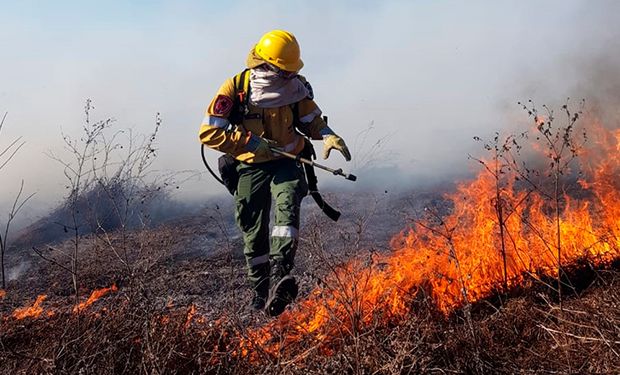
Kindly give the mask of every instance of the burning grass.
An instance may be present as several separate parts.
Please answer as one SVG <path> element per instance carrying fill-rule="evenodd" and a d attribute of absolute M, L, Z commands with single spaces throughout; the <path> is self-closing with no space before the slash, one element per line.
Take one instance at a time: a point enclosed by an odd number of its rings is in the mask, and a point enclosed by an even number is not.
<path fill-rule="evenodd" d="M 94 292 L 87 301 L 43 319 L 4 319 L 1 335 L 3 370 L 34 372 L 90 372 L 198 373 L 211 372 L 236 373 L 260 372 L 267 373 L 384 373 L 423 372 L 510 373 L 527 371 L 612 373 L 620 360 L 620 277 L 617 273 L 620 251 L 620 130 L 609 131 L 591 119 L 590 148 L 576 148 L 568 126 L 564 133 L 551 131 L 552 116 L 535 116 L 534 125 L 546 140 L 552 163 L 549 171 L 531 175 L 529 168 L 515 162 L 510 146 L 487 149 L 495 152 L 489 160 L 479 160 L 486 169 L 443 198 L 451 204 L 448 215 L 440 215 L 431 210 L 392 239 L 390 252 L 361 253 L 344 263 L 326 264 L 331 272 L 323 272 L 316 287 L 279 318 L 270 321 L 247 314 L 239 307 L 245 299 L 231 282 L 223 292 L 211 288 L 217 306 L 172 303 L 168 286 L 156 290 L 148 277 L 127 279 L 127 289 L 114 286 Z M 42 314 L 43 299 L 21 310 L 27 318 Z M 565 163 L 561 151 L 566 145 L 572 158 L 579 153 L 579 165 Z M 166 259 L 146 263 L 150 272 Z M 546 189 L 551 176 L 556 189 Z M 172 275 L 167 281 L 179 283 L 181 279 Z M 93 301 L 108 294 L 95 308 Z"/>
<path fill-rule="evenodd" d="M 620 168 L 620 130 L 609 131 L 594 123 L 591 127 L 595 146 L 580 166 L 584 173 L 578 183 L 586 190 L 580 198 L 572 197 L 567 190 L 562 191 L 561 206 L 540 189 L 517 189 L 515 183 L 521 175 L 517 171 L 505 172 L 506 186 L 498 190 L 498 176 L 483 170 L 474 180 L 459 184 L 456 191 L 445 198 L 453 203 L 452 213 L 445 217 L 433 216 L 415 222 L 410 230 L 405 231 L 392 240 L 392 253 L 376 254 L 369 260 L 353 260 L 339 268 L 294 309 L 268 325 L 249 332 L 241 346 L 242 354 L 255 358 L 256 347 L 269 354 L 302 351 L 297 342 L 309 343 L 319 351 L 332 346 L 335 337 L 356 334 L 376 325 L 402 321 L 412 314 L 413 302 L 422 295 L 429 299 L 435 308 L 445 315 L 500 293 L 508 294 L 512 291 L 537 283 L 546 285 L 557 293 L 561 301 L 561 293 L 576 289 L 565 271 L 579 263 L 602 269 L 620 258 L 620 187 L 617 178 Z M 503 232 L 499 229 L 497 205 L 492 199 L 498 196 L 505 213 L 501 219 Z M 555 209 L 553 203 L 557 204 L 557 216 L 548 214 Z M 535 118 L 535 124 L 540 127 L 540 118 Z"/>
<path fill-rule="evenodd" d="M 498 308 L 498 304 L 484 302 L 473 306 L 469 323 L 461 311 L 447 317 L 435 308 L 430 297 L 416 299 L 406 320 L 388 322 L 377 320 L 371 325 L 357 331 L 343 329 L 331 333 L 329 344 L 318 346 L 315 338 L 308 336 L 288 347 L 280 347 L 276 352 L 268 352 L 269 347 L 256 345 L 250 349 L 253 355 L 242 356 L 237 349 L 253 332 L 230 311 L 229 316 L 216 320 L 203 315 L 197 307 L 169 307 L 143 297 L 131 296 L 122 291 L 99 302 L 98 307 L 87 314 L 74 314 L 69 311 L 60 311 L 52 317 L 3 321 L 0 357 L 4 373 L 69 373 L 78 372 L 107 374 L 118 373 L 396 373 L 431 373 L 435 371 L 481 373 L 512 373 L 522 371 L 553 371 L 579 373 L 612 373 L 617 367 L 620 344 L 620 275 L 613 271 L 591 272 L 590 286 L 578 296 L 567 297 L 561 309 L 544 288 L 531 287 Z M 274 340 L 287 340 L 287 331 L 273 330 Z"/>
<path fill-rule="evenodd" d="M 42 317 L 50 317 L 56 315 L 57 311 L 53 308 L 45 308 L 44 303 L 48 297 L 47 295 L 39 295 L 33 303 L 22 307 L 17 308 L 12 312 L 11 317 L 16 320 L 21 320 L 29 318 L 34 319 Z M 78 314 L 84 312 L 97 301 L 111 292 L 117 292 L 118 290 L 115 284 L 110 287 L 94 290 L 91 294 L 88 299 L 74 306 L 71 311 L 75 314 Z M 4 318 L 5 321 L 10 318 Z"/>
<path fill-rule="evenodd" d="M 42 303 L 46 300 L 47 296 L 45 295 L 39 295 L 33 304 L 29 306 L 21 307 L 23 308 L 18 308 L 13 312 L 12 317 L 18 320 L 29 318 L 36 318 L 40 316 L 43 312 Z"/>
<path fill-rule="evenodd" d="M 118 287 L 114 284 L 108 288 L 104 288 L 93 291 L 89 297 L 86 301 L 80 303 L 73 307 L 73 312 L 78 313 L 82 312 L 98 300 L 103 297 L 109 293 L 118 291 Z"/>

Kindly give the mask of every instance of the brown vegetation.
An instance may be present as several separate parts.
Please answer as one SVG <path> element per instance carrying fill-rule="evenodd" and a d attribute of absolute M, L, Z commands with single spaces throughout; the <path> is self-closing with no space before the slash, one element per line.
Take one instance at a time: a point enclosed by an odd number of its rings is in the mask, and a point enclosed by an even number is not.
<path fill-rule="evenodd" d="M 36 250 L 41 257 L 35 271 L 10 284 L 0 306 L 0 369 L 7 373 L 180 373 L 322 373 L 389 374 L 414 373 L 615 373 L 620 362 L 620 229 L 618 222 L 620 191 L 616 178 L 620 164 L 620 132 L 592 126 L 600 134 L 595 148 L 585 153 L 573 140 L 573 126 L 577 119 L 567 110 L 568 126 L 555 128 L 552 115 L 541 121 L 533 107 L 526 107 L 534 117 L 534 125 L 548 151 L 548 164 L 538 169 L 518 158 L 522 147 L 513 136 L 485 144 L 491 159 L 477 159 L 485 168 L 474 180 L 459 184 L 454 192 L 395 196 L 336 196 L 348 214 L 336 227 L 313 208 L 307 206 L 296 270 L 302 286 L 299 300 L 276 320 L 250 310 L 240 239 L 231 219 L 231 208 L 215 204 L 198 215 L 151 228 L 146 225 L 109 231 L 99 224 L 92 233 Z M 571 164 L 581 154 L 594 163 Z M 79 274 L 73 263 L 79 258 Z M 570 168 L 580 169 L 579 178 Z"/>
<path fill-rule="evenodd" d="M 29 299 L 16 294 L 29 292 L 24 289 L 7 296 L 2 309 L 0 352 L 2 373 L 266 373 L 498 373 L 535 372 L 613 373 L 617 367 L 620 350 L 620 274 L 612 270 L 594 271 L 586 267 L 567 271 L 574 277 L 573 284 L 580 286 L 579 294 L 566 296 L 561 310 L 553 291 L 536 284 L 513 293 L 507 302 L 501 294 L 473 305 L 469 320 L 461 309 L 447 316 L 438 311 L 431 298 L 420 294 L 411 303 L 411 312 L 404 320 L 378 321 L 355 332 L 344 329 L 334 333 L 327 345 L 320 345 L 311 336 L 270 353 L 267 346 L 250 347 L 250 352 L 244 354 L 240 349 L 244 341 L 270 320 L 259 313 L 252 313 L 245 307 L 249 296 L 245 289 L 242 259 L 226 259 L 231 255 L 224 252 L 188 261 L 171 261 L 172 257 L 161 257 L 153 264 L 146 259 L 175 251 L 177 230 L 168 226 L 150 234 L 149 248 L 158 249 L 146 257 L 144 270 L 129 286 L 128 281 L 116 278 L 122 270 L 112 268 L 103 273 L 99 266 L 115 264 L 114 259 L 89 248 L 90 255 L 82 254 L 85 264 L 97 260 L 98 264 L 84 271 L 84 292 L 117 282 L 120 288 L 76 313 L 71 306 L 70 288 L 48 287 L 50 295 L 38 305 L 40 317 L 20 319 L 8 315 L 12 308 Z M 276 342 L 286 336 L 286 331 L 274 331 L 272 340 Z M 300 255 L 308 257 L 315 250 L 305 247 Z M 51 286 L 58 275 L 48 268 Z M 61 283 L 71 285 L 66 274 Z"/>

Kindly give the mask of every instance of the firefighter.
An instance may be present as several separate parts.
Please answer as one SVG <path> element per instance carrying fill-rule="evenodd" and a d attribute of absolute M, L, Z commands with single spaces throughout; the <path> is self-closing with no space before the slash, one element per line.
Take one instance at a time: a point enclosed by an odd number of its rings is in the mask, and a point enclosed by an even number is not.
<path fill-rule="evenodd" d="M 278 316 L 297 296 L 298 286 L 294 277 L 290 274 L 293 269 L 299 234 L 301 201 L 309 192 L 303 168 L 294 160 L 283 158 L 271 152 L 273 147 L 298 155 L 304 148 L 306 140 L 303 135 L 324 142 L 323 159 L 327 158 L 333 149 L 340 151 L 348 162 L 352 157 L 343 139 L 331 130 L 321 115 L 321 111 L 313 99 L 313 92 L 309 83 L 298 73 L 303 66 L 299 44 L 292 33 L 281 30 L 274 30 L 265 34 L 250 51 L 246 61 L 247 69 L 224 82 L 208 107 L 199 132 L 200 141 L 209 147 L 235 157 L 235 183 L 233 187 L 236 210 L 235 216 L 237 224 L 243 233 L 244 253 L 253 294 L 251 305 L 254 309 L 264 310 L 271 316 Z M 272 200 L 275 200 L 274 210 L 275 222 L 270 232 L 269 225 Z"/>

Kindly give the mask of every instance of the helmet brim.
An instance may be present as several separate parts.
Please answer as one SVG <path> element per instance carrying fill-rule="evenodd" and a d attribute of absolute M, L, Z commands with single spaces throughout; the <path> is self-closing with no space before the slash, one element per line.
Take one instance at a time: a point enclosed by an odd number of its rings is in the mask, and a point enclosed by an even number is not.
<path fill-rule="evenodd" d="M 302 60 L 300 59 L 293 65 L 284 67 L 283 70 L 291 72 L 298 72 L 303 68 L 304 64 Z"/>
<path fill-rule="evenodd" d="M 246 66 L 251 69 L 253 69 L 257 67 L 266 63 L 256 52 L 256 47 L 252 48 L 247 57 L 246 62 Z"/>

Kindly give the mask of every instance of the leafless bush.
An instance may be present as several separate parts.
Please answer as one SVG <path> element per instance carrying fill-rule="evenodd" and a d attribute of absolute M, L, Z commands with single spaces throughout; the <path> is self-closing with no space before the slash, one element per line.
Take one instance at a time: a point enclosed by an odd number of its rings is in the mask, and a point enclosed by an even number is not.
<path fill-rule="evenodd" d="M 8 215 L 7 221 L 0 231 L 0 261 L 1 283 L 1 289 L 6 289 L 5 262 L 5 255 L 8 245 L 8 237 L 12 222 L 23 207 L 35 194 L 32 194 L 25 197 L 22 197 L 24 186 L 24 182 L 22 179 L 19 191 L 14 200 Z M 0 149 L 0 171 L 10 162 L 25 143 L 20 136 L 3 149 Z M 4 125 L 8 113 L 5 113 L 0 121 L 0 133 Z"/>
<path fill-rule="evenodd" d="M 527 131 L 502 137 L 497 132 L 491 140 L 484 141 L 479 137 L 474 137 L 474 140 L 483 142 L 483 147 L 490 155 L 485 159 L 468 156 L 482 165 L 495 181 L 495 196 L 491 200 L 495 208 L 503 263 L 504 281 L 504 293 L 508 290 L 507 248 L 514 233 L 510 233 L 506 225 L 511 216 L 516 214 L 519 207 L 527 203 L 531 194 L 536 193 L 544 198 L 552 208 L 556 227 L 555 238 L 540 238 L 546 243 L 548 248 L 555 248 L 557 256 L 557 291 L 560 304 L 562 299 L 562 286 L 568 286 L 562 277 L 562 250 L 561 215 L 568 183 L 575 184 L 575 180 L 570 178 L 572 165 L 582 152 L 587 139 L 586 128 L 577 128 L 577 122 L 581 115 L 584 104 L 576 111 L 571 111 L 568 102 L 561 107 L 565 117 L 565 124 L 558 125 L 559 120 L 554 116 L 554 111 L 543 104 L 545 114 L 541 115 L 531 99 L 526 104 L 518 103 L 533 118 L 535 133 L 533 136 Z M 524 143 L 535 138 L 534 144 L 530 146 L 529 153 L 533 152 L 530 147 L 541 150 L 549 163 L 543 164 L 530 162 L 531 155 L 527 153 L 523 155 Z M 527 193 L 518 199 L 512 193 L 518 188 Z M 528 219 L 522 216 L 523 222 L 530 225 Z"/>
<path fill-rule="evenodd" d="M 70 273 L 76 302 L 79 302 L 80 247 L 85 235 L 92 233 L 92 241 L 99 242 L 114 255 L 123 268 L 125 276 L 130 279 L 134 276 L 139 259 L 144 260 L 140 255 L 145 249 L 134 233 L 130 236 L 129 231 L 146 228 L 150 219 L 150 208 L 167 197 L 167 189 L 171 186 L 176 186 L 174 175 L 166 176 L 152 173 L 151 167 L 156 155 L 156 137 L 162 122 L 158 113 L 155 119 L 154 131 L 145 137 L 130 130 L 112 130 L 114 119 L 92 120 L 93 107 L 91 100 L 87 100 L 84 109 L 85 117 L 81 135 L 75 138 L 64 133 L 65 155 L 50 151 L 49 156 L 63 166 L 68 193 L 64 204 L 47 218 L 71 234 L 72 249 L 68 251 L 57 246 L 46 246 L 46 249 L 33 248 L 38 255 Z"/>
<path fill-rule="evenodd" d="M 562 300 L 562 249 L 561 216 L 564 195 L 567 190 L 563 179 L 570 171 L 571 163 L 579 156 L 587 139 L 587 134 L 584 127 L 581 139 L 578 135 L 576 124 L 582 113 L 584 102 L 580 103 L 582 108 L 577 111 L 571 111 L 567 103 L 562 106 L 565 117 L 565 125 L 559 125 L 555 123 L 554 111 L 546 106 L 542 106 L 546 111 L 546 115 L 542 117 L 530 99 L 530 106 L 523 105 L 524 109 L 532 116 L 539 134 L 537 140 L 542 139 L 549 163 L 546 175 L 552 179 L 552 184 L 537 184 L 536 190 L 552 200 L 554 207 L 556 230 L 555 244 L 557 249 L 557 275 L 558 293 L 560 304 Z M 547 191 L 546 186 L 552 186 L 552 191 Z"/>
<path fill-rule="evenodd" d="M 376 131 L 375 125 L 373 119 L 366 128 L 356 134 L 352 147 L 355 157 L 353 160 L 353 168 L 356 170 L 370 169 L 374 167 L 379 163 L 388 160 L 392 156 L 391 152 L 386 150 L 386 143 L 392 135 L 390 134 L 378 136 L 372 132 Z"/>

